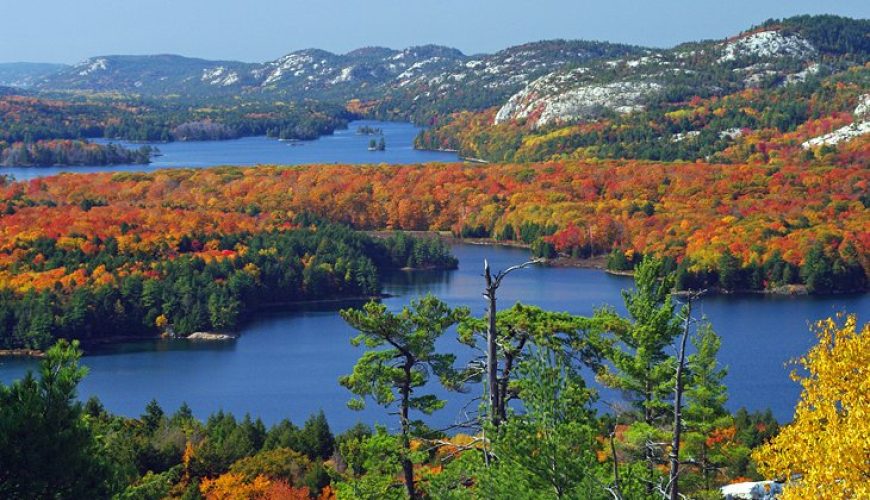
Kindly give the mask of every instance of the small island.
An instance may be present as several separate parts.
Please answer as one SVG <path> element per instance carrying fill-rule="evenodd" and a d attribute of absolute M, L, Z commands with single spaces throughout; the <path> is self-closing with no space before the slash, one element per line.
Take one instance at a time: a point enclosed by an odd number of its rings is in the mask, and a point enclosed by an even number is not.
<path fill-rule="evenodd" d="M 366 125 L 357 127 L 357 134 L 361 135 L 376 136 L 383 136 L 383 130 L 378 127 L 373 127 Z"/>
<path fill-rule="evenodd" d="M 370 140 L 368 150 L 371 151 L 385 151 L 386 147 L 385 140 L 382 136 L 377 142 L 374 138 Z"/>

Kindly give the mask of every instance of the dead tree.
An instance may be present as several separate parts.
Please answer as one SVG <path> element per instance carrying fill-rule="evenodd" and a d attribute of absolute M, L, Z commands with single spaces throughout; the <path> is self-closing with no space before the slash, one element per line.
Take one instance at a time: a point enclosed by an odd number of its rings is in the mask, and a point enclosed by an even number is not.
<path fill-rule="evenodd" d="M 682 398 L 684 390 L 682 377 L 685 365 L 687 340 L 690 332 L 692 304 L 704 291 L 690 291 L 685 294 L 686 306 L 684 329 L 681 339 L 678 361 L 675 378 L 675 394 L 673 414 L 674 415 L 673 434 L 669 457 L 670 463 L 668 490 L 670 500 L 676 500 L 680 499 L 679 488 L 679 455 L 681 439 L 682 421 Z"/>
<path fill-rule="evenodd" d="M 487 317 L 488 321 L 486 340 L 486 361 L 487 383 L 489 388 L 488 403 L 491 423 L 497 427 L 505 417 L 505 408 L 501 403 L 498 372 L 497 333 L 496 328 L 497 300 L 496 295 L 503 279 L 512 272 L 539 263 L 541 259 L 534 259 L 508 268 L 493 274 L 486 258 L 484 264 L 485 291 L 483 295 L 488 301 Z"/>

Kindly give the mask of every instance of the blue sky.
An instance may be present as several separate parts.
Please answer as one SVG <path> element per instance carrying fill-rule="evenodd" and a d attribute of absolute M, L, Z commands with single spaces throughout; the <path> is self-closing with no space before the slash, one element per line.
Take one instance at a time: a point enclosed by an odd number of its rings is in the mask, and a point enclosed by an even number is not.
<path fill-rule="evenodd" d="M 432 43 L 454 46 L 467 53 L 490 52 L 515 44 L 549 38 L 592 39 L 664 47 L 690 40 L 725 37 L 772 17 L 778 18 L 803 13 L 831 13 L 855 17 L 870 18 L 870 0 L 830 0 L 825 2 L 801 0 L 469 0 L 244 0 L 2 0 L 3 27 L 0 31 L 0 62 L 25 61 L 73 63 L 94 55 L 171 53 L 214 59 L 229 59 L 258 62 L 272 59 L 291 51 L 311 47 L 340 52 L 373 45 L 401 48 L 412 45 Z"/>

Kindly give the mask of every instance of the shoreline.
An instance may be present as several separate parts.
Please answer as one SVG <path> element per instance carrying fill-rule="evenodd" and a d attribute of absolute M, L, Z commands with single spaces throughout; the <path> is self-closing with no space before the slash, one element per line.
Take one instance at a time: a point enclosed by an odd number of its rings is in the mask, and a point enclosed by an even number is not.
<path fill-rule="evenodd" d="M 41 350 L 35 349 L 27 349 L 21 348 L 19 349 L 0 349 L 0 358 L 16 358 L 16 357 L 40 359 L 45 357 L 45 352 Z"/>
<path fill-rule="evenodd" d="M 717 287 L 713 287 L 707 290 L 706 295 L 762 295 L 782 297 L 817 295 L 819 296 L 860 294 L 867 293 L 867 290 L 857 290 L 833 292 L 822 294 L 814 294 L 807 291 L 806 285 L 800 284 L 793 284 L 760 290 L 744 289 L 727 291 Z M 634 277 L 634 270 L 615 270 L 607 269 L 606 264 L 608 256 L 603 254 L 584 259 L 561 255 L 552 259 L 546 259 L 542 264 L 548 267 L 590 269 L 599 270 L 613 276 Z M 464 238 L 456 236 L 448 231 L 401 231 L 413 236 L 435 236 L 450 244 L 462 244 L 486 246 L 497 246 L 512 248 L 530 249 L 532 245 L 512 240 L 497 240 L 493 238 Z M 380 230 L 364 232 L 381 237 L 387 237 L 396 230 Z"/>
<path fill-rule="evenodd" d="M 241 335 L 234 332 L 221 332 L 201 331 L 190 334 L 201 334 L 192 338 L 184 337 L 166 337 L 163 332 L 145 336 L 133 336 L 129 335 L 99 338 L 95 339 L 79 339 L 80 345 L 86 356 L 89 350 L 100 349 L 98 347 L 132 342 L 169 340 L 174 341 L 210 342 L 236 339 Z M 260 312 L 287 310 L 291 311 L 300 307 L 335 304 L 346 302 L 366 302 L 370 300 L 376 300 L 393 297 L 394 296 L 385 292 L 377 295 L 359 296 L 279 302 L 263 304 L 250 311 L 251 315 Z M 41 359 L 45 357 L 45 352 L 38 349 L 15 348 L 17 349 L 0 349 L 0 358 L 24 358 Z M 242 324 L 249 320 L 243 319 Z"/>

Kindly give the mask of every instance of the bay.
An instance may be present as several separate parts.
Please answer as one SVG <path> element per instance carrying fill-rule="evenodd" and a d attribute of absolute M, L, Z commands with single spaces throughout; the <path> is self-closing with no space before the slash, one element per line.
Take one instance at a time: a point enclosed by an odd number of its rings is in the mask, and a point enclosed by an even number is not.
<path fill-rule="evenodd" d="M 146 403 L 154 398 L 170 412 L 186 401 L 200 419 L 221 408 L 240 416 L 248 412 L 270 424 L 287 417 L 300 424 L 309 415 L 323 408 L 334 430 L 340 431 L 358 422 L 383 423 L 394 429 L 395 419 L 376 406 L 357 413 L 345 407 L 351 394 L 337 383 L 339 376 L 349 373 L 361 351 L 348 343 L 354 332 L 339 318 L 338 308 L 360 305 L 350 302 L 259 315 L 242 329 L 240 339 L 230 342 L 144 341 L 113 345 L 88 354 L 82 361 L 91 371 L 79 388 L 82 400 L 96 394 L 110 411 L 129 416 L 141 415 Z M 695 312 L 708 318 L 722 338 L 721 362 L 728 366 L 729 408 L 772 409 L 778 420 L 789 421 L 801 390 L 789 377 L 788 361 L 806 352 L 816 341 L 808 326 L 812 322 L 844 310 L 857 313 L 861 322 L 870 317 L 870 299 L 866 294 L 823 296 L 718 295 L 705 297 L 696 305 Z M 608 304 L 623 312 L 620 291 L 633 285 L 631 279 L 588 269 L 535 267 L 510 274 L 500 292 L 500 307 L 508 307 L 518 301 L 549 309 L 587 315 Z M 482 259 L 487 258 L 494 269 L 502 269 L 529 258 L 524 249 L 460 244 L 452 247 L 461 264 L 456 271 L 396 272 L 383 276 L 387 307 L 396 311 L 415 297 L 431 292 L 453 306 L 468 305 L 474 314 L 483 315 L 485 305 L 482 296 Z M 473 386 L 467 394 L 437 392 L 448 399 L 448 405 L 427 421 L 444 428 L 465 419 L 467 409 L 474 409 L 479 388 Z M 34 360 L 5 358 L 0 359 L 0 382 L 9 383 L 37 365 Z M 442 340 L 440 348 L 458 353 L 463 362 L 469 358 L 469 351 L 457 343 L 452 332 Z M 621 401 L 620 395 L 603 389 L 599 409 Z"/>

